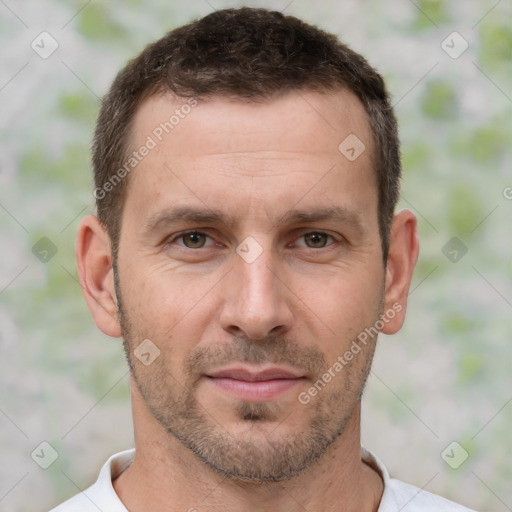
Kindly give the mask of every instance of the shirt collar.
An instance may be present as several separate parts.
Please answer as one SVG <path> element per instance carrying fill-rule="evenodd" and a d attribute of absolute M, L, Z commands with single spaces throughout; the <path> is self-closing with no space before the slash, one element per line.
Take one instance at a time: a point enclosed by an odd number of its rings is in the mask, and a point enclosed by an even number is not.
<path fill-rule="evenodd" d="M 108 505 L 109 512 L 128 512 L 117 495 L 113 486 L 112 482 L 124 472 L 129 467 L 133 460 L 135 453 L 135 449 L 130 449 L 111 456 L 102 468 L 96 482 L 88 491 L 92 491 L 90 499 L 99 507 Z M 383 512 L 388 509 L 391 497 L 389 489 L 390 476 L 383 463 L 373 453 L 361 446 L 361 456 L 362 460 L 378 473 L 383 481 L 384 487 L 384 491 L 378 511 Z"/>

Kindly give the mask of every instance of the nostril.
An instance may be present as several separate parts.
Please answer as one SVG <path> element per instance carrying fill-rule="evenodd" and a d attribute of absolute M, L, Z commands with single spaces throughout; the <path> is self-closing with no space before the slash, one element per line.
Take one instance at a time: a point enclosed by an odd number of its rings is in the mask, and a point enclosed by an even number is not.
<path fill-rule="evenodd" d="M 276 326 L 269 331 L 269 333 L 276 334 L 281 330 L 282 330 L 284 326 L 280 325 L 279 325 L 277 326 Z"/>

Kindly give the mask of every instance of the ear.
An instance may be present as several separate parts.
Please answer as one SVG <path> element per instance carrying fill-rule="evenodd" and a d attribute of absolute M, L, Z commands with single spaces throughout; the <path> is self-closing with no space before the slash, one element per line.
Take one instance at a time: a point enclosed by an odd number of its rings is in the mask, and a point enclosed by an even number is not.
<path fill-rule="evenodd" d="M 117 300 L 115 292 L 110 238 L 96 216 L 88 215 L 81 220 L 78 230 L 76 248 L 77 266 L 83 293 L 89 309 L 98 328 L 107 335 L 114 337 L 121 337 L 121 327 L 118 319 Z"/>
<path fill-rule="evenodd" d="M 389 320 L 382 329 L 383 334 L 393 334 L 399 331 L 403 324 L 405 317 L 408 295 L 413 272 L 419 254 L 419 242 L 417 230 L 417 220 L 414 214 L 409 210 L 403 210 L 395 214 L 391 228 L 389 252 L 387 261 L 384 306 L 384 311 L 395 311 L 395 315 L 392 319 L 387 315 Z"/>

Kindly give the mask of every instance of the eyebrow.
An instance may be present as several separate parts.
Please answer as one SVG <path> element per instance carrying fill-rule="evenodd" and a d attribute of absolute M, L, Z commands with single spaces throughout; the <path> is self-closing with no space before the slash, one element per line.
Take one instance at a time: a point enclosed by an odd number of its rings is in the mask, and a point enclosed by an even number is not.
<path fill-rule="evenodd" d="M 174 208 L 171 210 L 165 210 L 152 215 L 143 223 L 143 231 L 146 232 L 158 231 L 168 226 L 171 226 L 181 222 L 196 224 L 223 224 L 231 228 L 235 223 L 232 217 L 221 211 L 207 208 L 203 209 L 193 207 L 184 206 Z"/>
<path fill-rule="evenodd" d="M 166 210 L 153 214 L 143 223 L 143 232 L 150 232 L 159 231 L 165 228 L 182 222 L 199 225 L 204 224 L 213 224 L 224 225 L 231 228 L 237 225 L 234 217 L 220 210 L 185 206 L 181 206 L 170 210 Z M 274 227 L 282 227 L 286 225 L 303 224 L 309 224 L 329 220 L 351 225 L 359 231 L 363 231 L 363 223 L 360 214 L 356 211 L 349 210 L 342 207 L 335 206 L 331 207 L 312 208 L 301 210 L 297 209 L 293 209 L 287 212 L 272 223 Z"/>
<path fill-rule="evenodd" d="M 349 210 L 342 207 L 331 207 L 315 208 L 303 210 L 292 209 L 279 218 L 275 225 L 281 225 L 292 224 L 322 222 L 320 221 L 332 220 L 353 225 L 358 228 L 362 229 L 363 225 L 360 214 L 355 211 Z"/>

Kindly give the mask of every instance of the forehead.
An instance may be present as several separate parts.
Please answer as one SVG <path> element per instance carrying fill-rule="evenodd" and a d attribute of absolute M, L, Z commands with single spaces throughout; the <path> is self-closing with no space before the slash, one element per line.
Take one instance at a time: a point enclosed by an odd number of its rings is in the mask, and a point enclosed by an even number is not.
<path fill-rule="evenodd" d="M 134 149 L 142 145 L 148 136 L 154 139 L 157 146 L 172 150 L 176 156 L 190 149 L 189 144 L 183 145 L 185 141 L 190 143 L 193 138 L 197 138 L 195 148 L 196 152 L 204 154 L 218 154 L 220 148 L 226 152 L 263 151 L 296 152 L 299 140 L 305 153 L 333 153 L 348 135 L 356 135 L 370 149 L 374 146 L 367 114 L 358 98 L 350 90 L 341 89 L 335 92 L 323 93 L 311 91 L 292 91 L 274 99 L 251 102 L 222 97 L 216 97 L 206 100 L 176 98 L 169 94 L 152 96 L 143 102 L 135 114 L 131 129 L 130 146 Z M 363 157 L 370 157 L 369 150 Z"/>
<path fill-rule="evenodd" d="M 214 208 L 238 207 L 241 212 L 248 201 L 268 211 L 273 208 L 289 209 L 311 188 L 307 198 L 337 201 L 336 197 L 344 197 L 344 203 L 356 203 L 365 187 L 367 197 L 376 201 L 376 181 L 372 163 L 373 143 L 368 117 L 358 98 L 349 91 L 340 90 L 330 94 L 307 91 L 295 91 L 269 101 L 254 103 L 224 98 L 215 98 L 204 101 L 177 99 L 168 94 L 148 98 L 137 111 L 131 130 L 130 151 L 137 151 L 146 146 L 151 147 L 131 175 L 126 201 L 149 215 L 179 199 L 199 201 Z"/>

